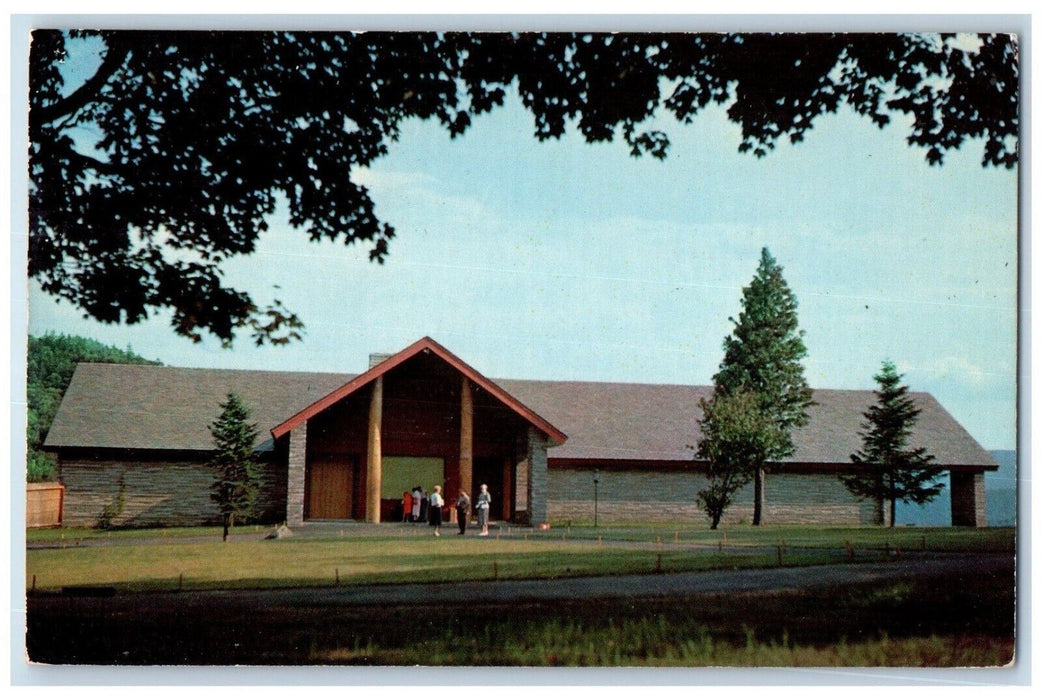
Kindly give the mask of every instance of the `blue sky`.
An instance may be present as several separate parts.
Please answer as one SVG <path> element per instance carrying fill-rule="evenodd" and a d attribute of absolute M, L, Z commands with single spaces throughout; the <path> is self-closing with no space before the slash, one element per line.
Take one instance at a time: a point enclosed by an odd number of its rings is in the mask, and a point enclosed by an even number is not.
<path fill-rule="evenodd" d="M 542 144 L 533 139 L 531 118 L 513 98 L 505 108 L 478 119 L 466 136 L 452 141 L 435 123 L 409 122 L 387 156 L 356 176 L 371 187 L 379 215 L 399 231 L 385 266 L 368 263 L 367 249 L 332 243 L 312 244 L 278 212 L 254 256 L 227 265 L 227 279 L 262 303 L 277 295 L 308 324 L 304 340 L 288 348 L 255 348 L 244 335 L 230 351 L 211 339 L 197 345 L 174 336 L 164 315 L 134 327 L 100 325 L 29 286 L 29 331 L 83 334 L 174 365 L 350 372 L 364 370 L 369 352 L 393 352 L 428 334 L 490 377 L 708 384 L 722 356 L 721 344 L 764 246 L 771 248 L 799 302 L 800 326 L 806 333 L 808 381 L 818 388 L 871 388 L 883 358 L 893 359 L 913 390 L 931 391 L 986 449 L 1015 447 L 1017 264 L 1017 173 L 980 166 L 982 144 L 970 141 L 938 167 L 928 167 L 921 151 L 906 146 L 900 122 L 882 131 L 846 111 L 821 118 L 799 146 L 783 145 L 763 159 L 737 153 L 738 130 L 719 109 L 709 109 L 688 126 L 661 119 L 674 144 L 666 161 L 631 158 L 623 143 L 588 145 L 575 135 Z"/>

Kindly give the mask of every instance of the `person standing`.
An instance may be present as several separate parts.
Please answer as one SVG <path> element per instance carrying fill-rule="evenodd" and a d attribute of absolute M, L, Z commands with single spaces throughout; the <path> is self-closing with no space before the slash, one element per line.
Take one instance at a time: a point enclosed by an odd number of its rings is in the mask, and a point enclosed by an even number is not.
<path fill-rule="evenodd" d="M 409 522 L 411 519 L 413 498 L 411 492 L 404 490 L 402 498 L 402 522 Z"/>
<path fill-rule="evenodd" d="M 465 491 L 461 491 L 455 505 L 459 529 L 459 535 L 464 535 L 469 517 L 469 513 L 471 502 L 468 495 Z"/>
<path fill-rule="evenodd" d="M 430 523 L 434 528 L 434 537 L 440 537 L 440 527 L 442 523 L 442 508 L 444 505 L 444 500 L 441 494 L 441 485 L 435 485 L 433 491 L 430 495 L 429 500 L 429 507 Z"/>
<path fill-rule="evenodd" d="M 410 520 L 417 523 L 420 519 L 421 513 L 421 508 L 422 490 L 420 486 L 415 486 L 412 492 L 411 516 Z"/>
<path fill-rule="evenodd" d="M 491 501 L 491 497 L 488 491 L 487 484 L 482 484 L 480 488 L 480 492 L 477 497 L 475 506 L 478 523 L 481 528 L 480 536 L 488 536 L 489 513 Z"/>

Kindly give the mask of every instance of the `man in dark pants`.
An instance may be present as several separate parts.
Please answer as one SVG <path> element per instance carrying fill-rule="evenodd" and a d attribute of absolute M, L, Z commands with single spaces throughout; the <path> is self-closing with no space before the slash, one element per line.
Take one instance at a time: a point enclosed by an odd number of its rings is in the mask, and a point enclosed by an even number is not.
<path fill-rule="evenodd" d="M 470 501 L 468 494 L 464 491 L 461 491 L 455 505 L 459 530 L 459 535 L 464 535 L 469 517 Z"/>

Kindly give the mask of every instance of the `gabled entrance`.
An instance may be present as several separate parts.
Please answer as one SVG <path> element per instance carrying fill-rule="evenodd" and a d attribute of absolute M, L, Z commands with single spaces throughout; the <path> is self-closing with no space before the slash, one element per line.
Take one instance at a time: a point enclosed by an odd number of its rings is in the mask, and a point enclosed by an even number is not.
<path fill-rule="evenodd" d="M 443 464 L 440 475 L 425 474 L 424 479 L 441 484 L 446 502 L 452 504 L 461 489 L 470 491 L 472 500 L 480 483 L 487 483 L 493 496 L 493 516 L 502 519 L 524 518 L 541 522 L 546 518 L 546 448 L 563 443 L 568 437 L 544 419 L 428 337 L 383 360 L 273 429 L 271 435 L 287 449 L 287 522 L 301 524 L 305 519 L 360 518 L 376 523 L 398 512 L 403 487 L 395 472 L 397 461 L 405 458 Z M 384 488 L 385 460 L 389 488 Z M 430 492 L 436 483 L 421 483 Z M 527 510 L 519 513 L 518 502 Z"/>

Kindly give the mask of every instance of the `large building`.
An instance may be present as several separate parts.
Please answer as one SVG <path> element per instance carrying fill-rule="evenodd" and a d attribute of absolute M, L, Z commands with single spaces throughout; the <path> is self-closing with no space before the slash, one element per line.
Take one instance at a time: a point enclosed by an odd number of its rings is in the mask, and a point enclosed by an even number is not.
<path fill-rule="evenodd" d="M 428 337 L 393 355 L 370 357 L 370 369 L 359 375 L 177 368 L 136 365 L 79 364 L 47 437 L 44 447 L 57 455 L 60 479 L 65 486 L 64 521 L 66 525 L 95 525 L 104 511 L 114 524 L 132 526 L 201 524 L 218 520 L 209 492 L 215 476 L 206 465 L 214 445 L 209 428 L 232 391 L 250 408 L 261 435 L 256 448 L 263 464 L 260 505 L 265 521 L 299 525 L 308 521 L 350 519 L 376 522 L 399 518 L 402 494 L 416 486 L 443 485 L 450 504 L 459 491 L 487 483 L 494 499 L 493 518 L 529 524 L 593 521 L 638 521 L 706 522 L 695 497 L 706 482 L 705 464 L 694 459 L 701 400 L 712 388 L 700 386 L 489 379 Z M 854 468 L 849 456 L 859 448 L 864 413 L 877 399 L 872 391 L 816 390 L 808 424 L 795 432 L 796 454 L 771 468 L 766 480 L 764 522 L 873 524 L 885 515 L 883 504 L 858 502 L 844 489 L 837 476 Z M 935 455 L 936 465 L 950 472 L 953 525 L 985 526 L 984 472 L 997 469 L 995 461 L 931 395 L 918 393 L 912 396 L 921 412 L 912 439 Z M 728 511 L 723 522 L 750 521 L 752 508 L 751 486 Z"/>

